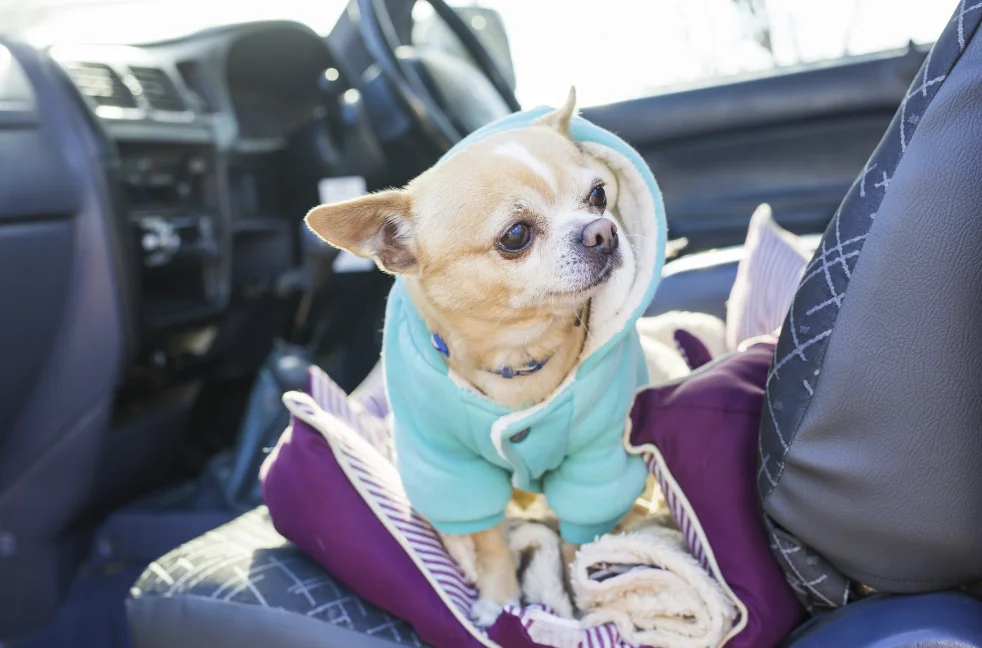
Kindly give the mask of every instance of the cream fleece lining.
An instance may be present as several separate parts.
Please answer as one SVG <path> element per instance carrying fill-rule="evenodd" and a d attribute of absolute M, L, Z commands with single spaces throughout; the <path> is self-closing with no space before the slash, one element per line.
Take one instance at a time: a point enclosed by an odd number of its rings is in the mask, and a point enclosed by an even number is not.
<path fill-rule="evenodd" d="M 577 372 L 585 360 L 626 327 L 642 304 L 651 282 L 658 279 L 653 275 L 656 264 L 656 240 L 659 235 L 654 200 L 647 184 L 638 169 L 622 154 L 612 149 L 593 142 L 580 142 L 581 146 L 614 174 L 617 186 L 616 204 L 609 208 L 621 231 L 623 264 L 593 298 L 588 329 L 589 333 L 579 359 L 565 379 L 548 398 L 535 406 L 508 414 L 496 420 L 491 429 L 492 442 L 499 455 L 507 460 L 502 447 L 502 438 L 506 430 L 518 421 L 544 408 L 575 381 Z"/>

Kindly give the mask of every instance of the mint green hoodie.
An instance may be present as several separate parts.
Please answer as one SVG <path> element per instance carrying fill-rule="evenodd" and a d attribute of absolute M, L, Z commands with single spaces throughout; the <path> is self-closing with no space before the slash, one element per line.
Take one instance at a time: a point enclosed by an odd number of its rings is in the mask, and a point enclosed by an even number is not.
<path fill-rule="evenodd" d="M 502 519 L 514 486 L 529 492 L 542 492 L 559 519 L 563 539 L 580 545 L 610 531 L 642 492 L 648 472 L 641 458 L 624 450 L 625 429 L 636 390 L 647 383 L 647 370 L 635 324 L 654 295 L 664 258 L 666 227 L 660 190 L 643 159 L 624 140 L 580 118 L 574 118 L 570 128 L 573 139 L 599 148 L 618 175 L 619 192 L 634 191 L 634 197 L 617 203 L 635 207 L 637 214 L 618 214 L 622 228 L 648 244 L 637 249 L 634 262 L 626 264 L 634 274 L 619 295 L 594 299 L 585 356 L 550 398 L 536 406 L 514 412 L 450 377 L 444 356 L 431 345 L 431 334 L 409 298 L 403 279 L 398 277 L 388 299 L 384 334 L 383 361 L 388 396 L 394 417 L 394 434 L 399 472 L 412 505 L 442 533 L 467 534 L 490 528 Z M 550 109 L 540 108 L 510 115 L 471 134 L 445 156 L 496 133 L 526 126 Z"/>

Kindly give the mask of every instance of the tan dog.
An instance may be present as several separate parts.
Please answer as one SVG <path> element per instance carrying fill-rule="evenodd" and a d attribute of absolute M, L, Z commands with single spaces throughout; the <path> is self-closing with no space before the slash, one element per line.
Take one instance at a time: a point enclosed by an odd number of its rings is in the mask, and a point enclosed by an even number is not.
<path fill-rule="evenodd" d="M 590 298 L 621 266 L 617 224 L 606 211 L 607 202 L 615 203 L 617 188 L 613 173 L 569 138 L 569 123 L 574 114 L 575 94 L 572 90 L 564 106 L 525 128 L 493 135 L 464 149 L 413 180 L 405 189 L 386 191 L 350 201 L 315 208 L 305 217 L 309 227 L 328 242 L 362 257 L 374 258 L 381 270 L 405 276 L 412 301 L 427 326 L 444 334 L 450 368 L 494 401 L 515 409 L 541 402 L 562 382 L 578 359 L 587 334 Z M 477 584 L 481 598 L 476 614 L 492 620 L 503 604 L 517 601 L 519 591 L 515 565 L 501 524 L 472 535 L 477 555 Z M 515 380 L 487 368 L 524 367 L 542 358 L 550 358 L 539 370 Z M 570 561 L 576 547 L 566 547 L 564 557 Z"/>

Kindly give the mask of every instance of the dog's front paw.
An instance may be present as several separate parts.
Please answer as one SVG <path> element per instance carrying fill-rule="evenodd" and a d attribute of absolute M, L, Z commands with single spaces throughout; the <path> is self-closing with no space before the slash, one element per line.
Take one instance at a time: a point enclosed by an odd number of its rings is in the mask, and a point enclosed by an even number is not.
<path fill-rule="evenodd" d="M 497 619 L 505 608 L 511 606 L 518 607 L 520 603 L 516 600 L 507 602 L 504 606 L 490 599 L 481 597 L 477 600 L 471 609 L 471 615 L 472 619 L 476 625 L 483 628 L 491 626 Z"/>

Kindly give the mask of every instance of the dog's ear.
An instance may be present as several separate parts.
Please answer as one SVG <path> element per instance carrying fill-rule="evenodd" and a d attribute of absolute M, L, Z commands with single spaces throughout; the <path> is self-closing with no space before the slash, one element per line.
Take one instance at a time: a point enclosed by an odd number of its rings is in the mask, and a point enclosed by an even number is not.
<path fill-rule="evenodd" d="M 305 222 L 312 231 L 329 243 L 361 257 L 373 258 L 381 270 L 394 274 L 403 274 L 413 271 L 417 264 L 414 248 L 413 231 L 411 219 L 411 198 L 405 190 L 389 190 L 342 202 L 315 207 L 305 216 Z"/>
<path fill-rule="evenodd" d="M 535 125 L 546 126 L 554 129 L 564 136 L 569 137 L 569 131 L 570 123 L 576 112 L 576 93 L 575 86 L 571 86 L 568 96 L 565 102 L 561 107 L 550 112 L 536 119 L 533 123 Z"/>

